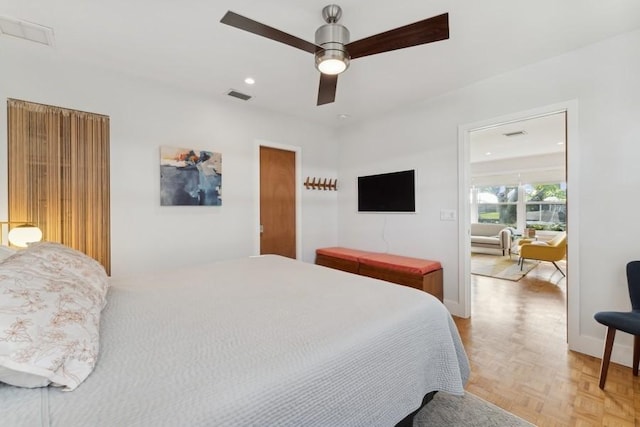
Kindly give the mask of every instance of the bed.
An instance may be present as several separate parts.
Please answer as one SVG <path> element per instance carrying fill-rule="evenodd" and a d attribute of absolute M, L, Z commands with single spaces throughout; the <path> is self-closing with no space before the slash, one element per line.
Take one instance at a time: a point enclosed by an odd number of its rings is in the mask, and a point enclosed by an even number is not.
<path fill-rule="evenodd" d="M 433 296 L 414 289 L 272 255 L 209 263 L 189 268 L 172 269 L 142 276 L 111 280 L 99 323 L 99 355 L 91 373 L 72 392 L 60 387 L 23 388 L 0 383 L 0 424 L 15 426 L 144 426 L 148 425 L 191 426 L 289 425 L 294 426 L 394 426 L 420 407 L 426 394 L 438 391 L 461 395 L 470 370 L 455 324 L 445 307 Z M 0 281 L 2 276 L 5 261 L 0 261 Z"/>

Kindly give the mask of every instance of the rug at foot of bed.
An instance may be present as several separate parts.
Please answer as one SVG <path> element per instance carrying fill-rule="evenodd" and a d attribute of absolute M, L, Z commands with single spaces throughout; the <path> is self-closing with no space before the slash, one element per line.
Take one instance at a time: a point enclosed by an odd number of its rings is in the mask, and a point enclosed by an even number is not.
<path fill-rule="evenodd" d="M 436 394 L 432 401 L 415 415 L 413 427 L 440 426 L 463 426 L 486 427 L 529 427 L 534 425 L 472 394 L 466 392 L 464 396 L 456 396 L 441 392 Z"/>
<path fill-rule="evenodd" d="M 477 253 L 473 253 L 471 257 L 471 273 L 477 275 L 485 276 L 513 281 L 518 281 L 541 262 L 534 260 L 525 260 L 524 265 L 521 267 L 518 263 L 517 255 L 512 258 L 508 256 L 500 256 Z"/>

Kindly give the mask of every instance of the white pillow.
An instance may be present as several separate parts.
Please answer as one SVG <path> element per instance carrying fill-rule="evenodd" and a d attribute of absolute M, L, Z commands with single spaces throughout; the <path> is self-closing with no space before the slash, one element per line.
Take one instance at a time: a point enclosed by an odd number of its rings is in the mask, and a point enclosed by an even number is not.
<path fill-rule="evenodd" d="M 0 261 L 1 261 L 15 254 L 17 251 L 9 247 L 2 245 L 0 245 Z"/>
<path fill-rule="evenodd" d="M 108 286 L 108 278 L 103 267 L 96 261 L 82 253 L 56 243 L 45 242 L 32 245 L 0 263 L 0 382 L 22 387 L 62 386 L 67 390 L 74 390 L 92 371 L 98 358 L 100 312 L 105 305 Z"/>

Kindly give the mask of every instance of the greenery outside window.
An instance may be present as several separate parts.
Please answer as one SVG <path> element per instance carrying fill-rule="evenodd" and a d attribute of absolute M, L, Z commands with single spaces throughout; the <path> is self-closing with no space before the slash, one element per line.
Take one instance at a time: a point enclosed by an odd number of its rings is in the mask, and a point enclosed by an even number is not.
<path fill-rule="evenodd" d="M 499 223 L 519 229 L 532 228 L 539 230 L 566 231 L 566 183 L 545 183 L 537 184 L 485 186 L 475 188 L 472 192 L 472 205 L 477 206 L 477 221 L 481 223 Z"/>
<path fill-rule="evenodd" d="M 566 186 L 563 182 L 556 184 L 544 184 L 533 186 L 529 185 L 525 186 L 526 202 L 526 227 L 541 230 L 566 231 Z"/>
<path fill-rule="evenodd" d="M 483 223 L 500 223 L 515 227 L 517 223 L 518 186 L 486 186 L 478 188 L 477 196 L 478 216 L 478 222 Z"/>

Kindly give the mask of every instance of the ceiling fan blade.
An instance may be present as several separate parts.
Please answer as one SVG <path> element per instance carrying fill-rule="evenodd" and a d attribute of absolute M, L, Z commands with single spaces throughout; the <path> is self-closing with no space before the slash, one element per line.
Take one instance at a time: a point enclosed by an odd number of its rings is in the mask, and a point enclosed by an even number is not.
<path fill-rule="evenodd" d="M 310 42 L 304 40 L 243 16 L 237 14 L 229 10 L 223 17 L 220 22 L 264 37 L 305 51 L 313 54 L 322 48 Z"/>
<path fill-rule="evenodd" d="M 352 59 L 404 48 L 428 43 L 443 40 L 449 38 L 448 12 L 443 14 L 433 17 L 411 24 L 349 43 L 345 46 Z"/>
<path fill-rule="evenodd" d="M 333 75 L 321 74 L 319 88 L 317 104 L 318 106 L 334 102 L 335 98 L 337 83 L 338 75 Z"/>

